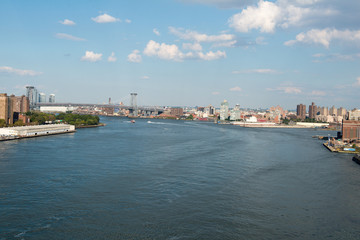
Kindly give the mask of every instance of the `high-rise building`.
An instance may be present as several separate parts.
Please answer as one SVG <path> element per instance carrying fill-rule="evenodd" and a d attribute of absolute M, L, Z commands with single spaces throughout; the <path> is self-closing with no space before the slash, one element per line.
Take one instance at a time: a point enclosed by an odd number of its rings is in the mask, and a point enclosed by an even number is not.
<path fill-rule="evenodd" d="M 347 110 L 345 108 L 341 107 L 337 109 L 337 115 L 343 117 L 345 117 L 347 113 Z"/>
<path fill-rule="evenodd" d="M 49 97 L 49 103 L 55 103 L 55 94 L 50 94 Z"/>
<path fill-rule="evenodd" d="M 215 115 L 215 107 L 214 107 L 211 105 L 210 105 L 206 107 L 204 111 L 209 115 Z"/>
<path fill-rule="evenodd" d="M 26 97 L 28 97 L 30 105 L 30 108 L 34 107 L 38 102 L 38 96 L 39 98 L 37 90 L 34 86 L 26 86 L 27 91 L 26 92 Z"/>
<path fill-rule="evenodd" d="M 39 96 L 39 102 L 41 103 L 45 103 L 46 101 L 46 94 L 44 93 L 40 93 Z"/>
<path fill-rule="evenodd" d="M 328 107 L 321 107 L 320 110 L 320 115 L 324 116 L 328 116 L 329 114 L 329 112 Z"/>
<path fill-rule="evenodd" d="M 225 100 L 221 103 L 220 110 L 220 120 L 227 120 L 229 116 L 229 102 L 228 104 L 227 100 Z"/>
<path fill-rule="evenodd" d="M 297 105 L 297 118 L 304 120 L 306 117 L 306 105 L 302 104 L 298 104 L 300 105 Z"/>
<path fill-rule="evenodd" d="M 332 116 L 337 116 L 337 109 L 333 106 L 332 106 L 329 111 L 329 115 Z"/>
<path fill-rule="evenodd" d="M 317 107 L 314 103 L 313 101 L 311 105 L 309 105 L 309 117 L 310 119 L 314 119 L 317 114 Z"/>
<path fill-rule="evenodd" d="M 230 120 L 239 120 L 241 119 L 240 106 L 238 103 L 231 111 L 230 114 Z"/>
<path fill-rule="evenodd" d="M 8 124 L 13 124 L 17 119 L 18 121 L 20 113 L 24 113 L 29 111 L 29 102 L 28 98 L 24 96 L 18 97 L 17 97 L 13 95 L 9 96 L 5 93 L 1 93 L 3 94 L 0 94 L 0 119 L 4 119 L 7 125 Z"/>
<path fill-rule="evenodd" d="M 347 120 L 358 121 L 360 121 L 360 109 L 354 109 L 350 111 L 349 111 L 347 115 Z"/>

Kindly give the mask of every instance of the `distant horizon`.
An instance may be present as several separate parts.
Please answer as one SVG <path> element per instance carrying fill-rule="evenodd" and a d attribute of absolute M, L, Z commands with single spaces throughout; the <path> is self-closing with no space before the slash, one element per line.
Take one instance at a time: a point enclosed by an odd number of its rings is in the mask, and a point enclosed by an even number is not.
<path fill-rule="evenodd" d="M 107 102 L 110 96 L 114 102 L 128 102 L 130 92 L 138 92 L 138 105 L 160 106 L 165 103 L 170 106 L 212 105 L 217 106 L 226 98 L 230 103 L 255 109 L 259 106 L 263 108 L 279 105 L 289 110 L 301 103 L 307 105 L 313 101 L 319 106 L 334 106 L 352 109 L 360 107 L 360 14 L 360 1 L 314 0 L 307 1 L 299 0 L 220 0 L 118 1 L 113 0 L 88 2 L 84 0 L 74 1 L 42 1 L 34 2 L 5 0 L 0 3 L 1 32 L 0 77 L 1 81 L 0 92 L 18 95 L 25 95 L 25 86 L 30 85 L 47 94 L 55 93 L 57 102 L 85 102 L 98 103 Z"/>

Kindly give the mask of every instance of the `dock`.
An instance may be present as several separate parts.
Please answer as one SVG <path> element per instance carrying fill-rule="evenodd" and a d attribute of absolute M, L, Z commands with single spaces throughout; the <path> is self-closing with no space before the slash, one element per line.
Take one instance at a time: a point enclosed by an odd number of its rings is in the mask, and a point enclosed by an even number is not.
<path fill-rule="evenodd" d="M 343 149 L 339 148 L 335 148 L 335 147 L 330 145 L 328 144 L 330 143 L 326 142 L 322 144 L 329 150 L 329 151 L 338 153 L 359 154 L 360 152 L 358 151 L 347 151 Z"/>

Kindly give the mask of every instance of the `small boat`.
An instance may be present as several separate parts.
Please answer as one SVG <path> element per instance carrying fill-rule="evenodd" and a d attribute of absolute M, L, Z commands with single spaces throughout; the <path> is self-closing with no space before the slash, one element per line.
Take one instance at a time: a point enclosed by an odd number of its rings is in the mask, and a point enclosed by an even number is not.
<path fill-rule="evenodd" d="M 132 120 L 129 122 L 134 123 L 135 123 L 135 120 Z"/>

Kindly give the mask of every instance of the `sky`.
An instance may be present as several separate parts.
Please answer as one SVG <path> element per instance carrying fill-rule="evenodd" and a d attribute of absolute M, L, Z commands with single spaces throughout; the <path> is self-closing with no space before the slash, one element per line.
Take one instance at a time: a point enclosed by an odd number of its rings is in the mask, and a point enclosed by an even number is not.
<path fill-rule="evenodd" d="M 302 103 L 308 105 L 314 102 L 319 106 L 354 108 L 360 108 L 360 1 L 352 0 L 256 0 L 134 0 L 128 1 L 62 0 L 47 1 L 33 0 L 1 0 L 0 8 L 0 92 L 18 95 L 25 94 L 25 86 L 32 85 L 48 95 L 54 92 L 57 102 L 90 103 L 107 103 L 110 97 L 113 103 L 130 104 L 130 92 L 138 93 L 137 105 L 156 106 L 218 106 L 225 98 L 231 107 L 238 103 L 243 108 L 267 108 L 278 105 L 286 109 L 296 109 L 296 105 Z"/>

